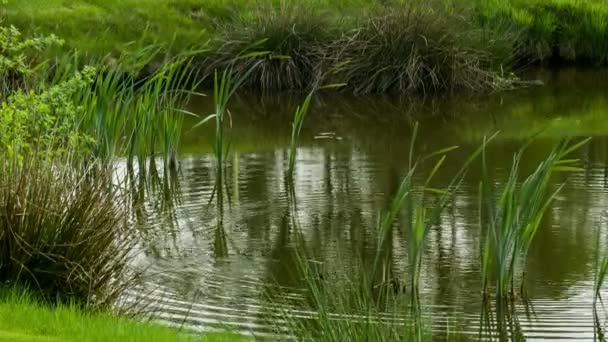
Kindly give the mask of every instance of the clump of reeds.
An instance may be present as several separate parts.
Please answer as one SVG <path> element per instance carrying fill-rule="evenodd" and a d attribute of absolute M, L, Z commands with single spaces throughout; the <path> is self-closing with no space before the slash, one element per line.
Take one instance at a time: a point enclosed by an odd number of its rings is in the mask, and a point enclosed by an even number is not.
<path fill-rule="evenodd" d="M 483 157 L 484 179 L 480 184 L 480 204 L 481 226 L 483 238 L 481 244 L 481 261 L 482 287 L 485 295 L 488 295 L 492 284 L 495 286 L 495 297 L 500 298 L 515 298 L 516 278 L 521 275 L 520 294 L 524 295 L 525 270 L 528 252 L 539 228 L 546 211 L 557 194 L 562 189 L 563 184 L 552 190 L 550 180 L 553 174 L 558 171 L 576 171 L 577 159 L 566 159 L 569 155 L 588 141 L 588 139 L 571 146 L 566 142 L 560 143 L 537 167 L 531 174 L 523 179 L 520 174 L 520 165 L 525 147 L 514 155 L 511 169 L 507 180 L 499 193 L 495 188 L 494 183 L 488 179 L 486 171 L 485 152 Z"/>
<path fill-rule="evenodd" d="M 425 246 L 426 238 L 431 230 L 438 220 L 441 214 L 451 202 L 455 191 L 457 191 L 464 178 L 466 171 L 470 165 L 483 151 L 483 146 L 473 152 L 454 175 L 450 182 L 442 189 L 433 188 L 431 183 L 434 177 L 440 170 L 444 164 L 448 153 L 458 147 L 452 146 L 436 151 L 417 159 L 414 158 L 414 150 L 419 124 L 415 124 L 409 153 L 408 170 L 390 204 L 389 208 L 382 213 L 378 222 L 379 244 L 380 248 L 377 253 L 372 274 L 382 274 L 381 278 L 383 283 L 391 282 L 390 275 L 383 271 L 384 259 L 389 251 L 385 251 L 385 246 L 392 236 L 395 222 L 400 215 L 406 218 L 406 227 L 408 235 L 408 254 L 410 294 L 413 304 L 417 298 L 422 262 L 422 256 Z M 418 186 L 414 183 L 414 176 L 419 165 L 433 158 L 437 159 L 423 183 Z M 433 205 L 429 205 L 424 198 L 435 196 Z M 488 140 L 492 140 L 497 135 L 493 135 Z M 414 196 L 414 192 L 418 192 L 419 196 Z"/>
<path fill-rule="evenodd" d="M 128 227 L 123 197 L 112 183 L 112 177 L 98 170 L 94 172 L 65 162 L 39 158 L 35 155 L 29 155 L 21 160 L 5 159 L 0 166 L 0 259 L 0 283 L 26 288 L 50 301 L 70 301 L 89 308 L 107 307 L 112 305 L 125 290 L 134 284 L 136 273 L 128 267 L 133 258 L 135 240 Z"/>
<path fill-rule="evenodd" d="M 155 46 L 149 46 L 138 54 L 131 56 L 125 56 L 114 65 L 102 66 L 98 72 L 91 87 L 83 88 L 74 101 L 82 107 L 83 114 L 79 124 L 79 129 L 89 134 L 96 142 L 93 156 L 102 160 L 109 161 L 118 156 L 126 156 L 130 162 L 138 158 L 140 162 L 151 157 L 160 156 L 166 169 L 176 164 L 176 154 L 182 132 L 183 115 L 195 115 L 183 109 L 189 98 L 194 94 L 199 82 L 195 80 L 195 69 L 192 63 L 192 52 L 188 52 L 164 61 L 157 69 L 143 78 L 139 76 L 152 59 L 157 58 L 159 51 Z M 132 70 L 122 70 L 133 66 Z"/>
<path fill-rule="evenodd" d="M 494 46 L 502 42 L 498 40 L 489 40 L 484 32 L 474 27 L 466 17 L 462 17 L 425 3 L 421 5 L 414 2 L 403 6 L 394 6 L 380 12 L 363 23 L 356 29 L 343 35 L 332 43 L 331 50 L 335 52 L 334 60 L 344 63 L 337 74 L 341 81 L 351 85 L 355 93 L 382 93 L 387 92 L 410 93 L 428 93 L 458 90 L 481 91 L 500 89 L 510 86 L 511 79 L 500 72 L 503 63 L 508 63 L 508 56 L 495 56 L 490 52 L 498 49 Z"/>
<path fill-rule="evenodd" d="M 349 89 L 356 93 L 396 92 L 401 93 L 425 93 L 457 90 L 482 91 L 508 88 L 513 85 L 512 75 L 503 73 L 510 61 L 509 43 L 474 25 L 466 10 L 456 10 L 440 3 L 414 2 L 398 3 L 387 6 L 371 6 L 357 14 L 351 13 L 347 16 L 340 16 L 309 4 L 288 4 L 283 2 L 279 5 L 257 5 L 232 20 L 223 20 L 216 28 L 221 38 L 215 53 L 211 53 L 206 60 L 210 68 L 230 64 L 234 56 L 248 49 L 267 51 L 260 66 L 244 84 L 250 88 L 265 91 L 288 90 L 311 90 L 323 80 L 330 83 L 347 83 Z M 245 72 L 252 61 L 242 60 L 233 71 L 237 74 Z"/>
<path fill-rule="evenodd" d="M 409 317 L 408 303 L 392 292 L 380 299 L 374 291 L 374 282 L 370 277 L 369 270 L 362 264 L 357 264 L 346 270 L 332 272 L 328 267 L 309 259 L 305 246 L 301 245 L 296 248 L 295 254 L 296 264 L 293 270 L 301 279 L 307 291 L 304 300 L 298 303 L 299 310 L 283 309 L 278 318 L 283 322 L 281 328 L 277 327 L 277 333 L 291 335 L 303 340 L 342 341 L 398 341 L 431 340 L 431 329 L 413 329 L 422 324 L 419 317 Z M 277 317 L 267 317 L 276 323 Z"/>
<path fill-rule="evenodd" d="M 245 87 L 269 91 L 292 89 L 303 90 L 309 88 L 321 76 L 323 47 L 330 38 L 329 29 L 334 26 L 329 17 L 319 11 L 311 4 L 304 2 L 282 2 L 278 5 L 261 3 L 248 7 L 246 12 L 235 15 L 228 21 L 216 22 L 216 31 L 220 34 L 217 50 L 209 56 L 209 68 L 224 67 L 232 63 L 234 57 L 244 52 L 263 51 L 268 52 L 262 59 L 241 59 L 233 70 L 238 78 L 250 69 L 251 64 L 261 62 L 256 69 L 244 82 Z"/>

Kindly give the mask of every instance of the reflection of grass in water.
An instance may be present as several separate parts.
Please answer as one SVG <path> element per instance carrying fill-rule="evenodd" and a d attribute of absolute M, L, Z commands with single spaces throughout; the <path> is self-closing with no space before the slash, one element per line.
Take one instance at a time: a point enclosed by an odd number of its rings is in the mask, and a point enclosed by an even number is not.
<path fill-rule="evenodd" d="M 462 123 L 455 125 L 454 130 L 456 134 L 467 141 L 474 142 L 481 140 L 485 132 L 498 129 L 501 133 L 497 139 L 506 140 L 526 140 L 534 136 L 559 139 L 575 136 L 602 136 L 608 134 L 608 124 L 604 117 L 608 104 L 604 96 L 593 95 L 585 97 L 583 101 L 568 94 L 560 94 L 556 96 L 545 96 L 541 93 L 538 98 L 511 99 L 504 107 L 492 107 L 485 110 L 489 113 L 482 115 L 476 115 L 470 118 L 464 118 Z M 490 114 L 491 119 L 486 115 Z"/>
<path fill-rule="evenodd" d="M 308 252 L 305 245 L 301 243 L 296 257 L 297 271 L 303 278 L 308 291 L 307 308 L 313 313 L 304 318 L 286 309 L 284 316 L 290 333 L 305 339 L 323 338 L 328 341 L 350 341 L 431 340 L 435 338 L 429 323 L 424 321 L 422 317 L 423 308 L 420 304 L 418 286 L 421 273 L 422 255 L 427 235 L 461 183 L 465 171 L 469 165 L 481 152 L 481 148 L 470 156 L 445 190 L 433 189 L 429 186 L 432 179 L 442 166 L 446 158 L 446 154 L 457 147 L 450 147 L 433 152 L 422 158 L 414 159 L 414 142 L 419 127 L 416 123 L 411 146 L 408 171 L 402 181 L 387 210 L 380 214 L 377 227 L 378 239 L 378 249 L 371 269 L 360 264 L 345 274 L 341 272 L 326 272 L 321 269 L 327 266 L 308 261 Z M 394 225 L 401 214 L 407 220 L 409 238 L 408 261 L 410 268 L 410 283 L 401 285 L 398 277 L 392 273 L 392 241 Z M 413 177 L 418 165 L 431 158 L 438 158 L 421 188 L 423 193 L 438 194 L 435 205 L 429 209 L 423 199 L 413 201 L 415 186 Z M 297 232 L 297 220 L 293 219 L 293 225 Z M 411 290 L 406 294 L 404 290 L 408 285 Z M 449 333 L 449 328 L 447 339 L 454 339 Z M 405 296 L 409 296 L 409 300 L 404 302 Z M 291 217 L 295 218 L 296 214 L 291 212 Z M 297 211 L 295 206 L 291 209 Z"/>

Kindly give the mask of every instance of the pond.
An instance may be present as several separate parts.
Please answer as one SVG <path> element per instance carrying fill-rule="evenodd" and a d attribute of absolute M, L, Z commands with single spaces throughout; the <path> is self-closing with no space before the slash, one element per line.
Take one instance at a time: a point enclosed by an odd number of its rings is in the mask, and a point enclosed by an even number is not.
<path fill-rule="evenodd" d="M 420 125 L 415 151 L 421 156 L 455 144 L 460 148 L 450 152 L 435 181 L 437 187 L 445 186 L 486 135 L 501 131 L 488 147 L 488 166 L 499 187 L 506 180 L 514 153 L 535 135 L 522 163 L 522 172 L 528 175 L 562 138 L 594 137 L 578 154 L 583 171 L 556 175 L 553 189 L 565 181 L 565 185 L 548 210 L 531 248 L 527 268 L 528 306 L 518 305 L 515 311 L 520 337 L 528 340 L 554 338 L 589 340 L 595 335 L 592 307 L 597 234 L 608 203 L 608 87 L 606 71 L 565 70 L 530 74 L 531 78 L 541 78 L 546 85 L 481 97 L 458 97 L 418 99 L 321 94 L 315 98 L 302 132 L 294 178 L 294 200 L 290 197 L 285 184 L 293 112 L 302 99 L 301 95 L 259 96 L 241 94 L 231 101 L 230 153 L 227 158 L 225 183 L 227 196 L 221 214 L 211 199 L 215 189 L 215 160 L 212 152 L 213 124 L 184 131 L 178 173 L 163 185 L 172 193 L 147 187 L 145 204 L 134 216 L 145 229 L 146 241 L 141 259 L 147 267 L 147 281 L 152 287 L 149 298 L 161 321 L 195 330 L 227 327 L 250 334 L 275 334 L 285 308 L 297 309 L 298 298 L 305 296 L 304 285 L 296 273 L 295 245 L 305 244 L 316 263 L 330 272 L 351 269 L 353 265 L 374 259 L 378 243 L 377 222 L 379 212 L 387 207 L 398 188 L 407 167 L 410 142 L 415 121 Z M 428 236 L 423 255 L 420 298 L 424 313 L 438 337 L 447 329 L 457 329 L 460 335 L 477 340 L 482 306 L 479 246 L 480 237 L 478 195 L 481 166 L 473 163 L 452 202 Z M 407 240 L 400 223 L 391 236 L 390 272 L 405 279 L 407 272 Z M 212 99 L 203 97 L 193 102 L 190 109 L 203 116 L 212 112 Z M 268 295 L 270 289 L 278 289 L 289 295 L 279 304 Z M 415 177 L 422 179 L 431 171 L 433 164 L 423 165 Z"/>

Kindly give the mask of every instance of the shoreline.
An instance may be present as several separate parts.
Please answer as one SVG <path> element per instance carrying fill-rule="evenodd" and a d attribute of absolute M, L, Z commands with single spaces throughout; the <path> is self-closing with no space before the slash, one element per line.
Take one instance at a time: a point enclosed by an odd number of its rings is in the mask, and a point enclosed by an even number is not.
<path fill-rule="evenodd" d="M 454 3 L 411 5 L 395 3 L 382 5 L 375 1 L 351 0 L 337 4 L 323 0 L 311 6 L 304 2 L 281 6 L 262 1 L 253 5 L 240 0 L 188 1 L 134 0 L 104 3 L 54 0 L 48 1 L 35 0 L 26 2 L 9 1 L 0 12 L 4 25 L 15 25 L 25 36 L 55 34 L 65 40 L 65 46 L 54 51 L 58 55 L 78 48 L 84 63 L 106 62 L 153 45 L 163 51 L 142 70 L 149 73 L 162 64 L 163 56 L 192 52 L 196 69 L 208 89 L 214 70 L 224 68 L 238 60 L 234 73 L 242 74 L 255 63 L 257 67 L 243 87 L 263 93 L 286 91 L 306 91 L 323 84 L 346 83 L 348 91 L 357 95 L 375 93 L 398 94 L 418 94 L 481 93 L 512 89 L 520 86 L 521 69 L 531 66 L 549 67 L 606 65 L 608 61 L 608 46 L 604 49 L 604 35 L 608 38 L 608 25 L 582 24 L 574 28 L 571 24 L 589 17 L 608 18 L 608 7 L 599 3 L 585 4 L 552 0 L 538 0 L 527 3 L 516 0 L 474 0 L 464 9 Z M 561 25 L 569 25 L 571 32 L 565 32 Z M 555 19 L 563 17 L 563 23 Z"/>

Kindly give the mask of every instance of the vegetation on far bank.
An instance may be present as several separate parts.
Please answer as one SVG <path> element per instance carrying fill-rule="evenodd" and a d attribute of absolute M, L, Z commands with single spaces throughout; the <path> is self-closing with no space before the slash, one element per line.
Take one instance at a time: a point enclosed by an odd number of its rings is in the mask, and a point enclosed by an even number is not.
<path fill-rule="evenodd" d="M 308 90 L 322 82 L 348 84 L 347 88 L 356 93 L 428 93 L 461 90 L 476 92 L 511 88 L 519 83 L 512 72 L 532 63 L 571 63 L 583 65 L 605 65 L 608 61 L 608 6 L 602 1 L 551 0 L 495 0 L 439 1 L 400 0 L 386 1 L 361 0 L 333 1 L 324 0 L 288 2 L 267 0 L 254 2 L 239 0 L 133 0 L 123 1 L 37 0 L 25 1 L 7 0 L 0 8 L 3 25 L 13 25 L 28 34 L 55 34 L 66 40 L 65 49 L 78 49 L 89 59 L 111 61 L 122 54 L 136 51 L 151 44 L 159 44 L 167 54 L 197 50 L 197 65 L 210 85 L 214 69 L 225 67 L 236 57 L 255 51 L 264 53 L 253 58 L 244 58 L 235 72 L 243 72 L 252 62 L 264 61 L 245 82 L 250 88 L 267 91 L 286 90 Z"/>

